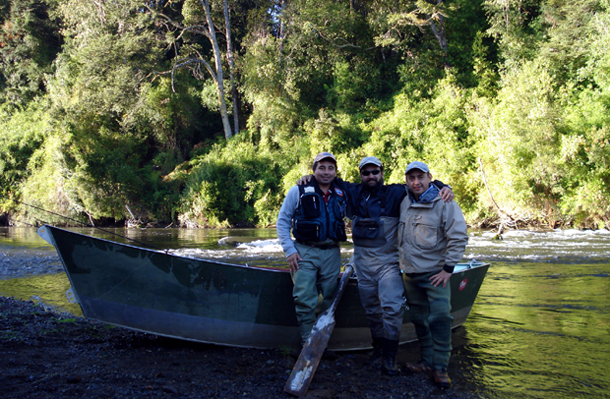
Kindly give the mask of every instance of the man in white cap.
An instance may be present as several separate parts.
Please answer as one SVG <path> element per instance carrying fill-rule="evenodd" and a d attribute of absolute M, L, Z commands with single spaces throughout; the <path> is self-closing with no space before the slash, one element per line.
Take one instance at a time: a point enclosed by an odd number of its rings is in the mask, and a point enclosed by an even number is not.
<path fill-rule="evenodd" d="M 411 320 L 414 324 L 420 345 L 421 361 L 416 364 L 407 364 L 407 368 L 414 372 L 432 372 L 435 383 L 440 387 L 447 388 L 451 386 L 451 381 L 447 373 L 447 368 L 451 352 L 451 327 L 453 318 L 450 314 L 451 308 L 451 290 L 448 282 L 455 266 L 463 257 L 468 239 L 466 223 L 458 203 L 438 201 L 438 188 L 431 184 L 432 176 L 428 167 L 425 163 L 417 161 L 409 164 L 405 173 L 408 195 L 402 202 L 400 212 L 399 239 L 400 267 L 404 273 L 405 290 L 411 313 Z"/>
<path fill-rule="evenodd" d="M 289 191 L 279 212 L 276 229 L 294 280 L 293 294 L 297 319 L 301 337 L 301 346 L 307 340 L 316 321 L 316 310 L 319 295 L 323 296 L 322 311 L 329 306 L 338 282 L 338 275 L 341 264 L 339 243 L 346 240 L 344 218 L 346 214 L 346 197 L 343 191 L 335 185 L 337 170 L 336 158 L 330 153 L 322 152 L 316 156 L 313 165 L 313 179 L 305 185 L 293 186 Z M 291 240 L 291 229 L 295 240 Z"/>
<path fill-rule="evenodd" d="M 354 266 L 358 279 L 359 292 L 372 336 L 374 352 L 369 362 L 373 363 L 381 359 L 381 371 L 388 375 L 395 375 L 399 372 L 395 361 L 404 313 L 404 289 L 398 261 L 398 239 L 397 230 L 400 212 L 400 205 L 407 192 L 403 184 L 384 185 L 383 174 L 383 166 L 380 160 L 372 156 L 367 156 L 359 164 L 361 183 L 355 184 L 337 179 L 337 185 L 346 191 L 348 200 L 348 216 L 352 221 L 352 238 L 354 245 Z M 454 193 L 447 187 L 442 190 L 443 199 L 451 201 Z M 443 186 L 442 182 L 434 182 Z"/>

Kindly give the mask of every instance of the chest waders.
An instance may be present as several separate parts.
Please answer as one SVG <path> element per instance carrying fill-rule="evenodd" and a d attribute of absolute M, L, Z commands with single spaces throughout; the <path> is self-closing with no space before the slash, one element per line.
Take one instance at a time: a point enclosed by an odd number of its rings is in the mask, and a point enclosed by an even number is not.
<path fill-rule="evenodd" d="M 352 237 L 354 244 L 354 265 L 357 273 L 360 298 L 363 305 L 372 335 L 374 351 L 371 363 L 382 357 L 382 371 L 390 376 L 398 373 L 395 360 L 402 325 L 404 310 L 404 289 L 398 261 L 398 217 L 381 216 L 377 219 L 366 219 L 354 217 L 353 222 Z"/>
<path fill-rule="evenodd" d="M 306 341 L 316 321 L 316 311 L 320 295 L 323 299 L 321 311 L 325 310 L 329 305 L 338 282 L 338 275 L 341 263 L 339 246 L 338 242 L 346 240 L 344 219 L 346 206 L 346 200 L 343 191 L 333 185 L 331 188 L 332 192 L 326 203 L 315 181 L 305 186 L 299 186 L 300 195 L 299 204 L 293 218 L 293 225 L 292 234 L 296 240 L 295 247 L 300 255 L 299 268 L 293 275 L 294 284 L 293 293 L 296 314 L 302 343 Z"/>

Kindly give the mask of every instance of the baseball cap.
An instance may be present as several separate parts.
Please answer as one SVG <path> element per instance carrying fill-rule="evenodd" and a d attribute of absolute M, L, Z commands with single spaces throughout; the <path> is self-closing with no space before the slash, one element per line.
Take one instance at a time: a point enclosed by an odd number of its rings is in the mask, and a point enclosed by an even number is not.
<path fill-rule="evenodd" d="M 426 173 L 430 173 L 430 170 L 426 164 L 420 161 L 414 161 L 416 162 L 411 162 L 407 167 L 405 173 L 405 174 L 414 169 L 420 170 Z"/>
<path fill-rule="evenodd" d="M 321 152 L 315 157 L 314 162 L 314 163 L 319 162 L 325 159 L 332 159 L 335 163 L 337 162 L 335 156 L 332 154 L 328 152 Z"/>
<path fill-rule="evenodd" d="M 382 165 L 381 161 L 377 158 L 373 156 L 368 156 L 363 158 L 359 164 L 359 168 L 360 170 L 367 165 L 374 165 L 379 167 L 383 166 Z"/>

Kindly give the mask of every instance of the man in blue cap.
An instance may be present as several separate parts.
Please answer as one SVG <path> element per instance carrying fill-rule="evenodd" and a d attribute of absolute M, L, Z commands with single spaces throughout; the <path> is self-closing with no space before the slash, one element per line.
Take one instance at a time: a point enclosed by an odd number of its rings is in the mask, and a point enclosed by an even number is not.
<path fill-rule="evenodd" d="M 400 212 L 399 243 L 400 267 L 404 273 L 405 289 L 411 312 L 411 320 L 414 324 L 420 345 L 421 361 L 416 364 L 407 364 L 407 368 L 414 372 L 432 372 L 434 381 L 439 387 L 447 388 L 452 384 L 447 372 L 447 368 L 451 352 L 451 328 L 453 319 L 451 315 L 451 290 L 448 282 L 455 266 L 463 257 L 468 239 L 466 222 L 459 206 L 454 202 L 446 203 L 438 200 L 438 188 L 431 184 L 432 176 L 428 167 L 425 163 L 417 161 L 409 164 L 406 169 L 405 176 L 408 192 L 401 205 Z"/>
<path fill-rule="evenodd" d="M 346 240 L 344 218 L 346 214 L 346 197 L 342 189 L 336 186 L 337 165 L 335 157 L 331 153 L 323 152 L 316 156 L 313 165 L 313 179 L 305 185 L 293 186 L 289 191 L 279 212 L 276 228 L 279 240 L 286 255 L 288 264 L 294 280 L 293 294 L 295 309 L 301 337 L 301 346 L 307 340 L 316 321 L 316 310 L 319 295 L 323 296 L 322 311 L 329 306 L 338 282 L 338 275 L 341 264 L 339 243 Z M 291 240 L 291 230 L 295 240 Z M 327 357 L 333 356 L 327 351 Z"/>

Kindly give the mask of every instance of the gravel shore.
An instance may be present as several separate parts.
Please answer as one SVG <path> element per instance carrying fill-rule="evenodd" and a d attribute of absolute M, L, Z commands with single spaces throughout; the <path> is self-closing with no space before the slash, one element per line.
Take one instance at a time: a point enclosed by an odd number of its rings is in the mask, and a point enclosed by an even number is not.
<path fill-rule="evenodd" d="M 295 362 L 288 354 L 278 350 L 263 350 L 223 347 L 171 339 L 110 326 L 63 313 L 57 313 L 40 305 L 0 296 L 0 383 L 3 398 L 261 398 L 269 399 L 293 397 L 282 390 Z M 336 361 L 322 360 L 308 391 L 306 398 L 481 398 L 460 385 L 460 374 L 453 375 L 454 387 L 447 390 L 437 389 L 426 376 L 403 373 L 393 378 L 381 374 L 378 367 L 365 365 L 370 352 L 341 353 Z M 401 347 L 399 358 L 404 357 L 405 348 Z"/>

